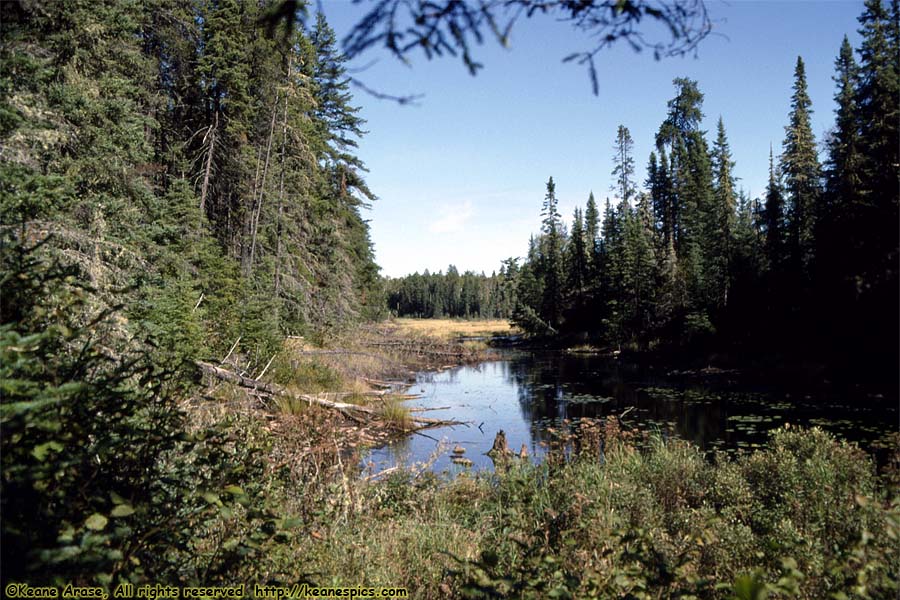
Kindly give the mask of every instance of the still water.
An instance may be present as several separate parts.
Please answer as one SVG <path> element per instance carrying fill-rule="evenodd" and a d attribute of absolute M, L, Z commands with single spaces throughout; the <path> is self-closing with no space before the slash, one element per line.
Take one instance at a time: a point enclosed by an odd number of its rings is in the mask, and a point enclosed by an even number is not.
<path fill-rule="evenodd" d="M 493 468 L 487 455 L 499 430 L 504 430 L 511 450 L 518 453 L 523 444 L 532 458 L 540 460 L 549 439 L 548 428 L 560 426 L 561 420 L 624 414 L 623 423 L 690 440 L 705 450 L 721 449 L 732 453 L 765 445 L 769 430 L 785 425 L 817 426 L 869 449 L 898 429 L 898 398 L 853 387 L 839 387 L 822 380 L 768 382 L 737 372 L 680 373 L 596 355 L 508 352 L 496 360 L 435 373 L 422 373 L 406 392 L 422 396 L 407 403 L 410 407 L 441 408 L 421 414 L 465 422 L 469 425 L 425 430 L 371 451 L 364 461 L 367 469 L 377 471 L 396 465 L 412 466 L 427 462 L 435 472 L 464 470 L 450 461 L 452 448 L 460 445 L 475 469 Z"/>

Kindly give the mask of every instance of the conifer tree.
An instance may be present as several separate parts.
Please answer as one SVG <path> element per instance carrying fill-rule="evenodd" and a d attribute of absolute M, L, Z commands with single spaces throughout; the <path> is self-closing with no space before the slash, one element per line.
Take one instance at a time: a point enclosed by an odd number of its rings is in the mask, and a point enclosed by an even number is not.
<path fill-rule="evenodd" d="M 726 306 L 728 299 L 729 273 L 732 257 L 736 212 L 735 178 L 733 174 L 734 165 L 722 118 L 720 116 L 717 126 L 717 136 L 712 153 L 714 177 L 714 203 L 708 217 L 708 230 L 706 235 L 710 257 L 709 271 L 714 301 L 718 306 Z"/>
<path fill-rule="evenodd" d="M 898 349 L 896 339 L 898 324 L 898 262 L 900 255 L 897 224 L 900 214 L 898 210 L 900 182 L 900 83 L 900 3 L 892 0 L 888 8 L 879 0 L 867 0 L 859 20 L 862 43 L 859 49 L 860 61 L 856 100 L 860 126 L 860 145 L 862 149 L 862 181 L 859 192 L 864 199 L 854 237 L 860 241 L 859 257 L 851 269 L 850 280 L 856 283 L 855 311 L 859 316 L 857 336 L 868 346 L 881 349 L 879 359 L 870 362 L 892 368 L 897 364 Z"/>
<path fill-rule="evenodd" d="M 586 250 L 588 254 L 589 278 L 592 285 L 594 285 L 599 274 L 600 262 L 600 245 L 601 241 L 600 220 L 599 212 L 593 192 L 590 192 L 584 213 L 584 227 L 586 243 Z"/>
<path fill-rule="evenodd" d="M 624 260 L 623 287 L 627 288 L 628 302 L 626 321 L 627 338 L 642 345 L 653 328 L 653 315 L 656 303 L 658 261 L 656 252 L 657 246 L 651 205 L 649 195 L 642 193 L 639 197 L 636 209 L 625 215 L 624 234 Z"/>
<path fill-rule="evenodd" d="M 541 272 L 543 276 L 543 295 L 540 314 L 542 318 L 552 329 L 557 330 L 560 324 L 563 306 L 564 282 L 564 264 L 563 253 L 564 239 L 563 235 L 561 217 L 558 211 L 558 201 L 556 197 L 555 184 L 551 176 L 546 185 L 546 193 L 542 210 L 541 265 Z"/>
<path fill-rule="evenodd" d="M 837 89 L 834 99 L 837 105 L 835 127 L 828 141 L 828 157 L 825 166 L 825 181 L 816 228 L 817 283 L 822 294 L 834 302 L 827 310 L 835 308 L 847 299 L 847 286 L 854 275 L 852 265 L 858 265 L 865 261 L 862 251 L 868 241 L 864 223 L 868 209 L 863 190 L 865 182 L 860 134 L 861 126 L 856 94 L 859 83 L 859 72 L 849 40 L 845 35 L 835 65 L 836 73 L 834 77 Z"/>
<path fill-rule="evenodd" d="M 315 108 L 313 112 L 321 128 L 320 138 L 325 142 L 321 158 L 333 171 L 334 185 L 341 192 L 348 190 L 357 190 L 370 200 L 373 196 L 360 174 L 366 170 L 359 158 L 351 153 L 358 145 L 357 140 L 365 134 L 363 128 L 365 121 L 358 115 L 360 108 L 352 106 L 352 95 L 349 90 L 350 78 L 346 72 L 346 58 L 338 51 L 335 33 L 327 22 L 323 13 L 319 12 L 309 38 L 315 52 L 315 58 L 310 69 L 315 91 Z"/>
<path fill-rule="evenodd" d="M 900 162 L 900 135 L 898 131 L 900 116 L 900 44 L 897 19 L 900 9 L 896 0 L 892 2 L 890 10 L 879 0 L 866 0 L 864 13 L 859 18 L 862 44 L 859 50 L 860 60 L 857 100 L 861 127 L 861 142 L 866 151 L 865 174 L 869 188 L 875 196 L 874 203 L 881 207 L 880 218 L 896 216 L 898 180 L 900 176 L 897 166 Z"/>
<path fill-rule="evenodd" d="M 630 211 L 626 203 L 620 202 L 618 210 L 614 209 L 607 197 L 604 212 L 601 251 L 601 274 L 600 287 L 603 304 L 601 312 L 606 338 L 612 343 L 621 344 L 623 335 L 623 290 L 624 278 L 623 274 L 624 254 L 624 218 Z"/>
<path fill-rule="evenodd" d="M 567 288 L 571 295 L 577 311 L 585 303 L 585 289 L 587 285 L 589 275 L 588 268 L 590 258 L 587 247 L 582 210 L 576 206 L 573 216 L 573 221 L 569 241 L 566 246 L 567 266 Z"/>
<path fill-rule="evenodd" d="M 708 303 L 711 296 L 705 274 L 706 266 L 711 262 L 707 244 L 708 218 L 712 208 L 712 169 L 707 145 L 701 128 L 703 95 L 699 90 L 695 81 L 677 77 L 673 82 L 678 93 L 668 104 L 669 112 L 657 134 L 657 147 L 664 159 L 663 151 L 668 149 L 670 160 L 668 178 L 671 182 L 671 193 L 660 194 L 660 199 L 664 230 L 668 230 L 677 256 L 677 274 L 684 282 L 688 295 L 684 300 L 686 309 L 700 309 Z"/>
<path fill-rule="evenodd" d="M 837 89 L 834 99 L 837 105 L 836 114 L 835 129 L 828 142 L 828 162 L 826 166 L 826 200 L 827 212 L 854 210 L 852 198 L 863 185 L 862 162 L 860 132 L 861 126 L 859 113 L 857 91 L 859 84 L 859 68 L 854 57 L 853 50 L 846 35 L 841 46 L 839 55 L 835 62 L 836 73 L 834 77 Z"/>
<path fill-rule="evenodd" d="M 787 211 L 790 255 L 794 272 L 808 282 L 811 275 L 815 249 L 815 226 L 821 190 L 821 173 L 814 136 L 810 122 L 811 104 L 807 91 L 805 68 L 802 58 L 798 57 L 795 69 L 792 102 L 781 161 L 787 199 Z"/>
<path fill-rule="evenodd" d="M 780 174 L 777 170 L 775 165 L 773 151 L 770 146 L 769 169 L 769 177 L 767 186 L 763 220 L 765 233 L 765 243 L 768 271 L 779 272 L 784 268 L 786 247 L 785 232 L 784 201 Z"/>
<path fill-rule="evenodd" d="M 612 173 L 616 183 L 610 189 L 616 192 L 620 200 L 630 202 L 636 191 L 636 186 L 634 180 L 634 162 L 632 154 L 633 140 L 627 127 L 619 124 L 614 147 L 614 167 Z"/>

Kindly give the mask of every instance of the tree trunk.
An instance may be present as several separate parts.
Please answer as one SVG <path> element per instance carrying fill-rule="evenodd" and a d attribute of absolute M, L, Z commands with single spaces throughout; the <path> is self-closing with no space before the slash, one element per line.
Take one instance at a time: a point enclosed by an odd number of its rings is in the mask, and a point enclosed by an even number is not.
<path fill-rule="evenodd" d="M 255 213 L 252 224 L 252 238 L 247 274 L 251 273 L 254 261 L 259 221 L 266 184 L 267 175 L 270 159 L 271 148 L 274 132 L 275 123 L 277 111 L 278 98 L 276 94 L 275 103 L 273 107 L 272 117 L 271 121 L 261 182 L 259 188 L 258 199 L 254 198 L 255 208 Z"/>
<path fill-rule="evenodd" d="M 210 127 L 207 133 L 209 139 L 206 164 L 204 171 L 204 177 L 201 189 L 200 208 L 201 213 L 205 212 L 206 202 L 209 186 L 210 176 L 212 168 L 213 156 L 215 147 L 218 124 L 218 117 L 219 115 L 218 110 L 214 114 L 214 123 Z"/>
<path fill-rule="evenodd" d="M 287 120 L 288 98 L 286 93 L 284 101 L 283 117 L 282 122 L 282 140 L 280 156 L 281 167 L 277 211 L 276 236 L 276 250 L 274 288 L 276 302 L 276 318 L 280 305 L 278 299 L 281 283 L 281 262 L 282 246 L 281 242 L 283 207 L 286 161 Z M 291 59 L 289 56 L 288 65 L 288 76 L 290 79 L 291 67 Z"/>

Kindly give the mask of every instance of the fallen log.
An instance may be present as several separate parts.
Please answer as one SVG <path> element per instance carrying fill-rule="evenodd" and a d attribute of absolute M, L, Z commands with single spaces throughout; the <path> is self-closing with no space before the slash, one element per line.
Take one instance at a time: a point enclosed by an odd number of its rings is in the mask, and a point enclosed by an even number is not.
<path fill-rule="evenodd" d="M 375 417 L 381 416 L 381 411 L 365 406 L 334 401 L 307 394 L 297 394 L 289 392 L 279 385 L 260 381 L 246 377 L 204 361 L 196 361 L 197 366 L 204 372 L 215 377 L 255 391 L 265 393 L 274 396 L 283 396 L 299 399 L 309 403 L 341 411 L 349 416 L 353 413 L 361 413 L 368 416 Z M 460 421 L 432 419 L 410 415 L 410 421 L 415 424 L 428 427 L 459 425 L 466 424 Z M 358 414 L 351 416 L 356 419 Z"/>
<path fill-rule="evenodd" d="M 205 372 L 218 378 L 240 386 L 256 390 L 267 392 L 274 395 L 278 395 L 283 393 L 282 387 L 276 385 L 266 383 L 240 375 L 229 370 L 203 361 L 196 361 L 196 364 Z"/>

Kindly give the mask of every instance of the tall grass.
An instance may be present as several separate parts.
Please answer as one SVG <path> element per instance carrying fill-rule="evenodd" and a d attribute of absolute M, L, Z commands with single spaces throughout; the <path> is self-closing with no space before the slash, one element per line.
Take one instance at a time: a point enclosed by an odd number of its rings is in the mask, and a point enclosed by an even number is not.
<path fill-rule="evenodd" d="M 398 429 L 405 431 L 410 429 L 412 425 L 411 414 L 408 408 L 399 399 L 391 397 L 386 397 L 383 407 L 380 410 L 380 416 L 388 423 Z"/>

